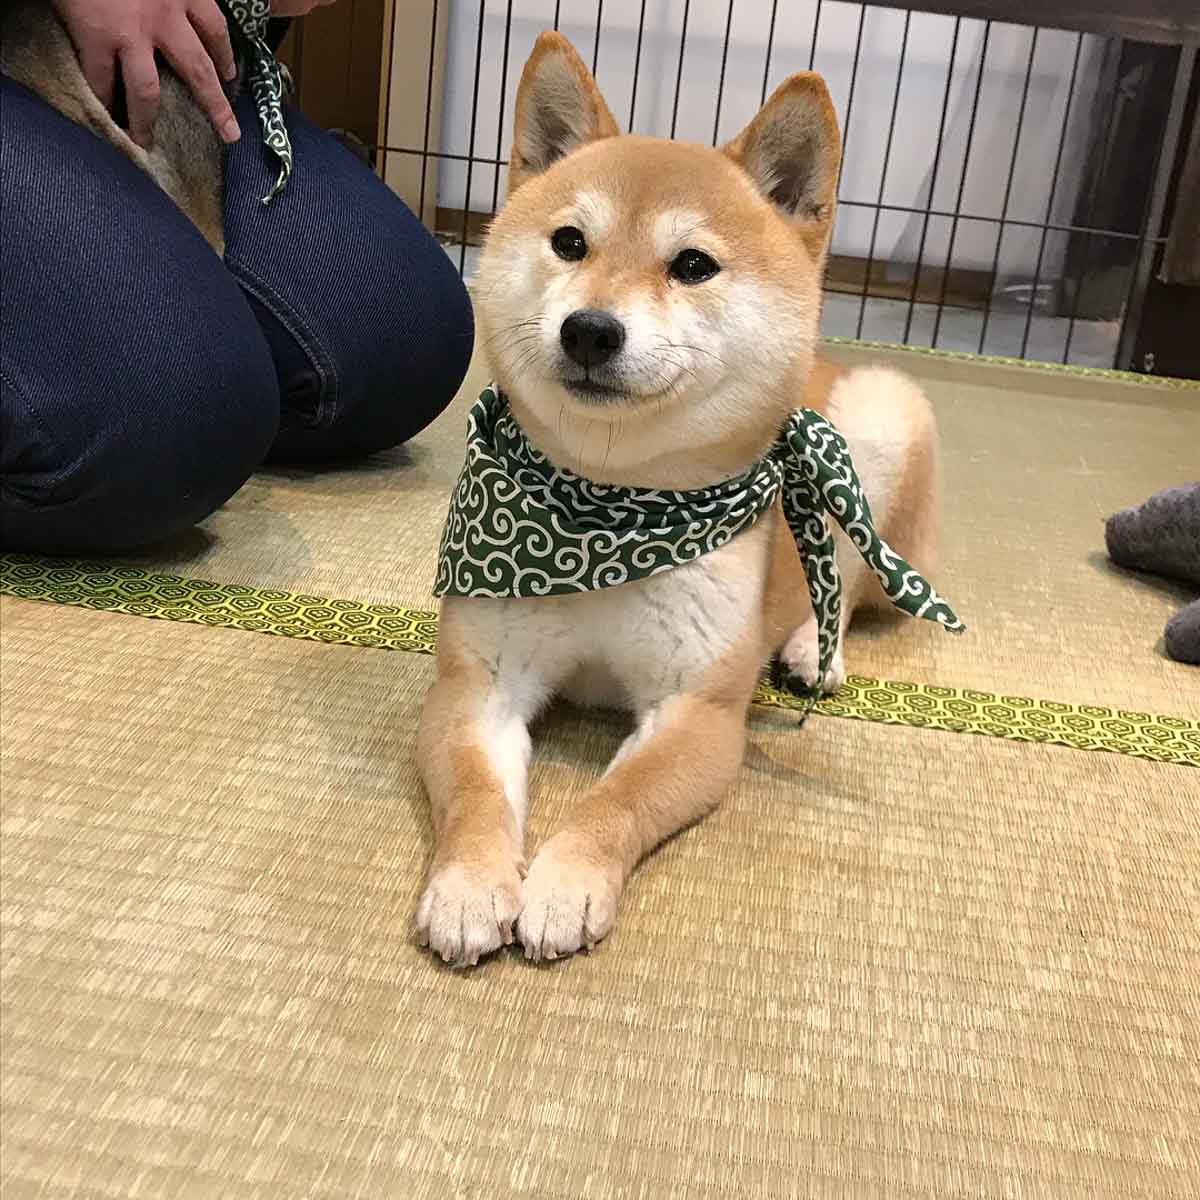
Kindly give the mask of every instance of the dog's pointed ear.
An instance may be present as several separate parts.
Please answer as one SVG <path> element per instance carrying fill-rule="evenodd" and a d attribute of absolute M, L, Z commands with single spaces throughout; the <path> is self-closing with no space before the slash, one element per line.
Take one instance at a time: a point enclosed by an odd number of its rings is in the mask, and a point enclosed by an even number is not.
<path fill-rule="evenodd" d="M 556 161 L 590 141 L 618 135 L 619 129 L 590 72 L 570 42 L 558 32 L 543 32 L 538 38 L 523 71 L 516 99 L 514 138 L 510 160 L 508 189 L 510 194 L 527 179 L 545 170 Z"/>
<path fill-rule="evenodd" d="M 819 263 L 824 259 L 834 214 L 841 147 L 836 111 L 826 86 L 820 75 L 808 71 L 791 76 L 781 84 L 746 128 L 722 149 L 747 172 L 761 192 L 795 223 L 803 240 Z"/>

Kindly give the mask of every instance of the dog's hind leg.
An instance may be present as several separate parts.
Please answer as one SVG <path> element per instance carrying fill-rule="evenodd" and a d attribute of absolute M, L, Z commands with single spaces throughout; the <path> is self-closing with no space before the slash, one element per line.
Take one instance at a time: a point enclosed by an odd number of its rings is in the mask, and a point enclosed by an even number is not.
<path fill-rule="evenodd" d="M 929 402 L 915 383 L 899 373 L 883 368 L 864 368 L 849 372 L 838 380 L 830 397 L 829 417 L 845 437 L 881 537 L 918 570 L 927 573 L 934 569 L 937 549 L 939 489 L 936 428 Z M 844 651 L 846 633 L 856 611 L 868 607 L 889 607 L 885 595 L 869 568 L 845 535 L 836 531 L 837 560 L 843 586 L 840 636 L 832 666 L 822 689 L 831 693 L 841 687 L 846 675 Z M 803 615 L 781 651 L 782 664 L 806 687 L 816 687 L 818 672 L 817 623 L 806 600 Z"/>

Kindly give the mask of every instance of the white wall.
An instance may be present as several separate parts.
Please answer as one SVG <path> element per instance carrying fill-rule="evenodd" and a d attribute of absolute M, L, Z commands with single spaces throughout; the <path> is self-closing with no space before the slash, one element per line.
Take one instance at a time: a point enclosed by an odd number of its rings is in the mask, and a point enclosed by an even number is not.
<path fill-rule="evenodd" d="M 840 198 L 874 204 L 882 195 L 883 203 L 918 208 L 928 204 L 948 72 L 950 92 L 932 207 L 953 212 L 962 186 L 962 213 L 1001 217 L 1033 32 L 1019 26 L 992 24 L 968 161 L 964 162 L 984 36 L 983 21 L 962 20 L 951 71 L 952 18 L 918 13 L 911 16 L 886 179 L 884 166 L 905 18 L 900 11 L 826 0 L 821 6 L 814 64 L 829 84 L 842 121 L 846 149 Z M 483 0 L 483 35 L 473 149 L 471 135 L 480 0 L 442 0 L 450 5 L 441 148 L 444 153 L 507 159 L 516 82 L 537 33 L 553 25 L 554 0 Z M 755 113 L 762 94 L 772 0 L 691 0 L 675 136 L 705 142 L 728 139 Z M 1058 31 L 1039 32 L 1007 216 L 1034 222 L 1045 219 L 1077 35 Z M 602 27 L 596 47 L 598 0 L 562 0 L 561 27 L 589 63 L 598 48 L 597 79 L 621 125 L 629 126 L 640 0 L 603 0 Z M 633 129 L 667 137 L 671 130 L 685 0 L 647 0 Z M 839 253 L 865 257 L 875 237 L 875 258 L 914 262 L 925 219 L 915 214 L 873 211 L 844 205 L 839 214 L 833 248 Z M 1085 36 L 1052 219 L 1068 221 L 1085 147 L 1101 40 Z M 817 0 L 779 0 L 767 88 L 810 63 Z M 990 270 L 997 251 L 998 226 L 959 220 L 951 265 Z M 1002 278 L 1032 275 L 1041 235 L 1009 226 L 1003 236 L 999 266 Z M 504 188 L 503 168 L 475 162 L 471 169 L 469 208 L 489 212 Z M 445 162 L 439 180 L 439 204 L 463 208 L 468 164 Z M 923 261 L 940 267 L 946 262 L 952 221 L 934 217 L 927 224 Z M 1064 235 L 1050 235 L 1042 274 L 1053 273 L 1065 243 Z M 730 41 L 719 120 L 717 98 L 725 31 L 732 6 Z M 507 71 L 502 82 L 506 15 L 512 9 Z M 861 20 L 861 46 L 851 108 L 849 90 Z"/>

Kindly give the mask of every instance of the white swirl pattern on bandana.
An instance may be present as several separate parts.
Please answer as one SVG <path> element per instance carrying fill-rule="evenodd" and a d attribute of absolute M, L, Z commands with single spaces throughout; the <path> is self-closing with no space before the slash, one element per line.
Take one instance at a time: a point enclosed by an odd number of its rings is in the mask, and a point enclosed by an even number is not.
<path fill-rule="evenodd" d="M 285 86 L 284 71 L 264 38 L 271 9 L 270 0 L 220 0 L 229 18 L 238 28 L 248 44 L 247 80 L 254 100 L 264 143 L 279 161 L 278 175 L 270 191 L 261 201 L 268 205 L 285 187 L 293 168 L 293 152 L 286 125 L 283 104 Z"/>

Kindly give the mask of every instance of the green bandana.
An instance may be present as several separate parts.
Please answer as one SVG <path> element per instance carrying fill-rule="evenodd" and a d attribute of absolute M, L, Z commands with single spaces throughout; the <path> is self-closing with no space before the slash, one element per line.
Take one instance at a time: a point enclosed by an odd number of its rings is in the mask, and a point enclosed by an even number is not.
<path fill-rule="evenodd" d="M 282 191 L 290 176 L 293 164 L 293 153 L 283 113 L 284 71 L 266 41 L 265 36 L 271 5 L 270 0 L 220 0 L 230 19 L 248 43 L 247 78 L 255 103 L 264 142 L 279 161 L 279 171 L 275 184 L 262 202 L 267 205 Z"/>
<path fill-rule="evenodd" d="M 466 460 L 452 499 L 440 546 L 435 595 L 503 598 L 553 596 L 591 591 L 657 575 L 719 548 L 754 523 L 781 495 L 784 514 L 803 560 L 818 631 L 820 677 L 826 678 L 838 643 L 842 588 L 826 513 L 831 514 L 872 569 L 892 604 L 911 615 L 939 622 L 949 631 L 962 632 L 962 623 L 930 584 L 878 536 L 843 436 L 815 410 L 802 409 L 792 413 L 770 452 L 746 473 L 706 488 L 684 491 L 599 485 L 552 464 L 526 437 L 499 391 L 488 387 L 470 411 Z"/>

